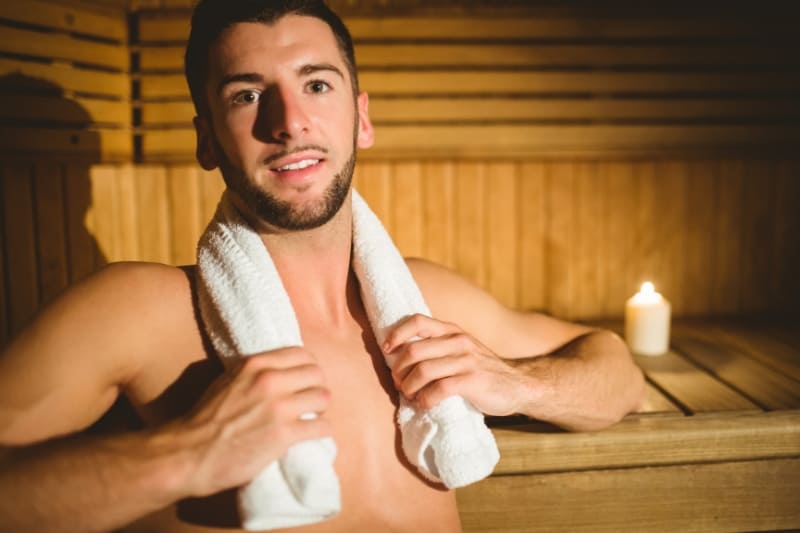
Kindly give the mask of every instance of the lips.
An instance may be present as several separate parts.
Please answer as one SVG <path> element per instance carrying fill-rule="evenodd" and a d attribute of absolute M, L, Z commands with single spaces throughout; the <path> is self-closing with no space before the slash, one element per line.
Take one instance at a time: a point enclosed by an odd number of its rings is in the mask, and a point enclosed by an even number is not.
<path fill-rule="evenodd" d="M 279 167 L 272 169 L 277 172 L 282 172 L 294 170 L 300 170 L 316 165 L 321 161 L 320 159 L 308 158 L 309 159 L 304 159 L 294 162 L 285 164 Z"/>

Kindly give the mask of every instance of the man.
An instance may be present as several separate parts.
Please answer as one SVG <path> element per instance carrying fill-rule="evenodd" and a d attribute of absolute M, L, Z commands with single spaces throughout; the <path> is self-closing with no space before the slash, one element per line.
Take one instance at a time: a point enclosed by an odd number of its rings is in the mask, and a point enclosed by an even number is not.
<path fill-rule="evenodd" d="M 578 431 L 607 427 L 640 404 L 644 380 L 621 341 L 613 335 L 539 315 L 511 311 L 449 271 L 421 260 L 407 261 L 436 319 L 414 316 L 397 325 L 384 346 L 378 347 L 367 322 L 350 264 L 351 218 L 349 187 L 356 147 L 369 148 L 373 139 L 366 93 L 358 93 L 351 39 L 336 17 L 318 2 L 239 2 L 207 0 L 196 9 L 187 57 L 187 73 L 197 110 L 198 160 L 205 169 L 220 168 L 238 210 L 256 229 L 271 254 L 296 311 L 305 347 L 278 350 L 249 358 L 235 370 L 223 374 L 201 332 L 194 297 L 194 270 L 151 264 L 114 264 L 64 294 L 12 343 L 0 359 L 0 441 L 8 448 L 0 476 L 0 529 L 11 531 L 105 531 L 143 519 L 130 530 L 197 531 L 231 511 L 226 490 L 241 486 L 299 441 L 331 435 L 339 446 L 335 466 L 342 490 L 342 512 L 335 518 L 306 528 L 310 531 L 458 531 L 460 526 L 453 492 L 423 480 L 400 453 L 394 417 L 399 393 L 426 408 L 459 393 L 488 415 L 522 414 Z M 146 429 L 102 435 L 83 434 L 111 405 L 123 393 L 146 424 Z M 380 349 L 398 356 L 392 372 L 385 366 Z M 169 506 L 189 500 L 180 506 L 180 520 Z M 320 413 L 314 420 L 300 417 L 307 412 Z"/>

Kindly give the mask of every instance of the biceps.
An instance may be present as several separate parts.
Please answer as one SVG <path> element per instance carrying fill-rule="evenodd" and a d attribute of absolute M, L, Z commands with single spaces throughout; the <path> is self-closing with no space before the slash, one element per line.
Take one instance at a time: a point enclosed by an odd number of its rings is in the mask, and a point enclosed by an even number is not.
<path fill-rule="evenodd" d="M 543 355 L 551 353 L 575 339 L 592 331 L 589 327 L 565 321 L 538 313 L 528 313 L 505 309 L 498 312 L 491 337 L 492 349 L 502 357 L 514 359 Z"/>

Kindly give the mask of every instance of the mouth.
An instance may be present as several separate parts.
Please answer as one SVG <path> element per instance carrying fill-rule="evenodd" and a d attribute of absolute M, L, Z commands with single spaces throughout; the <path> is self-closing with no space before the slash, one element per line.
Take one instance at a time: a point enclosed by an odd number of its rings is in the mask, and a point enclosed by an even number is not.
<path fill-rule="evenodd" d="M 290 171 L 302 170 L 317 165 L 323 160 L 319 159 L 309 158 L 307 159 L 302 159 L 298 161 L 285 164 L 281 166 L 272 168 L 273 171 L 281 173 L 283 172 Z"/>

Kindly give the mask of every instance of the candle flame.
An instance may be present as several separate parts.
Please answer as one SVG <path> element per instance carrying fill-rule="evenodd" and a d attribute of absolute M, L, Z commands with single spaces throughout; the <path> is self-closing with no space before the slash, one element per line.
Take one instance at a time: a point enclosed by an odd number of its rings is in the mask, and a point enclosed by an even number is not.
<path fill-rule="evenodd" d="M 651 295 L 655 294 L 655 289 L 653 283 L 649 281 L 647 281 L 642 284 L 640 291 L 643 294 L 647 295 Z"/>

